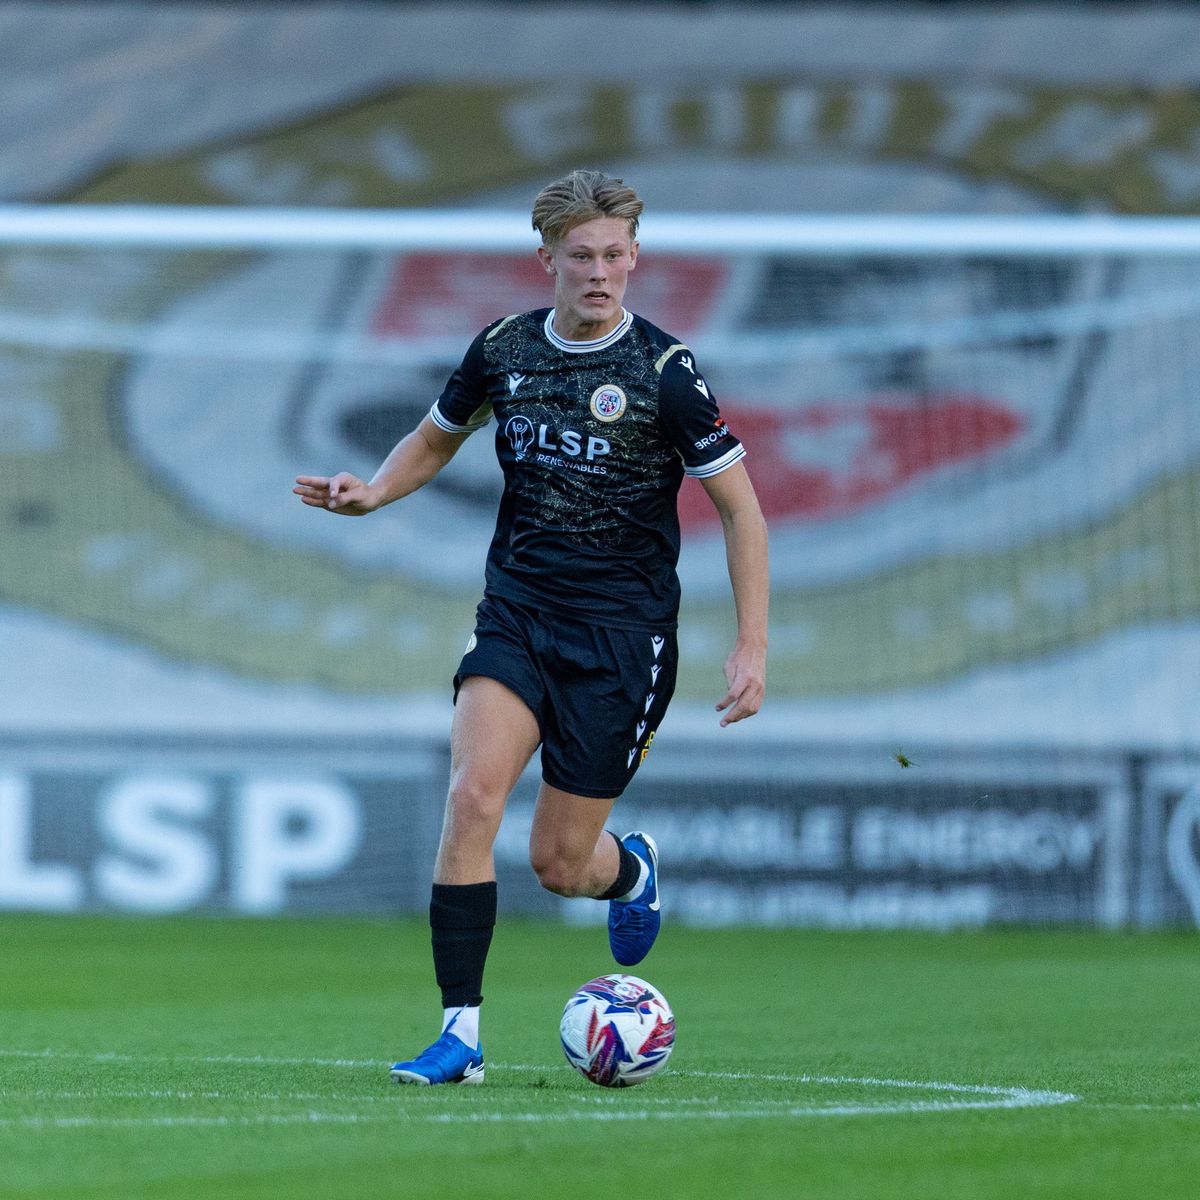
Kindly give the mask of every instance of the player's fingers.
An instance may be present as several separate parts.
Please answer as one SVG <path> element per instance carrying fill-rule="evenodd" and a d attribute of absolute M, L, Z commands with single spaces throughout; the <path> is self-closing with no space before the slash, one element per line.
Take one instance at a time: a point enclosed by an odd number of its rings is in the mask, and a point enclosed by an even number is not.
<path fill-rule="evenodd" d="M 292 490 L 307 506 L 326 508 L 329 496 L 329 480 L 325 477 L 297 476 L 295 485 Z"/>
<path fill-rule="evenodd" d="M 753 715 L 759 711 L 764 693 L 764 687 L 756 680 L 747 681 L 737 690 L 732 688 L 718 707 L 718 711 L 728 708 L 719 724 L 724 727 Z"/>
<path fill-rule="evenodd" d="M 328 507 L 332 509 L 361 497 L 362 490 L 364 486 L 361 480 L 345 471 L 329 479 L 329 498 Z"/>
<path fill-rule="evenodd" d="M 742 719 L 750 713 L 746 709 L 743 695 L 729 693 L 727 704 L 723 704 L 719 707 L 725 710 L 720 722 L 720 727 L 725 727 Z"/>

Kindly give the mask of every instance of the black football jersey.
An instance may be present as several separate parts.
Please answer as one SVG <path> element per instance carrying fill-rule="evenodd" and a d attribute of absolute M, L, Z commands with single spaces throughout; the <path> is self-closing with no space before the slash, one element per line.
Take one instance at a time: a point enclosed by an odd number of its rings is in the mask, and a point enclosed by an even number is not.
<path fill-rule="evenodd" d="M 684 474 L 702 478 L 718 474 L 744 457 L 745 450 L 720 416 L 717 404 L 688 347 L 641 318 L 625 311 L 616 329 L 592 342 L 566 342 L 552 330 L 553 310 L 543 309 L 505 318 L 487 327 L 473 342 L 431 411 L 432 420 L 449 432 L 471 432 L 496 419 L 496 450 L 505 480 L 486 570 L 487 592 L 595 624 L 650 630 L 675 627 L 680 592 L 676 569 L 680 544 L 677 496 Z"/>

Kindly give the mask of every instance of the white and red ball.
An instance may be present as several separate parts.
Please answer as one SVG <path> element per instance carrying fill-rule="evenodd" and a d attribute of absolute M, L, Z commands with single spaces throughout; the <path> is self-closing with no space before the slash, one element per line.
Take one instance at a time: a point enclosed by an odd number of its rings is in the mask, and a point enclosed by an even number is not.
<path fill-rule="evenodd" d="M 596 977 L 580 987 L 567 1001 L 560 1025 L 561 1043 L 568 1062 L 586 1078 L 602 1087 L 631 1087 L 653 1076 L 665 1066 L 675 1042 L 675 1019 L 667 1000 L 655 987 L 638 977 L 626 974 L 613 974 Z"/>

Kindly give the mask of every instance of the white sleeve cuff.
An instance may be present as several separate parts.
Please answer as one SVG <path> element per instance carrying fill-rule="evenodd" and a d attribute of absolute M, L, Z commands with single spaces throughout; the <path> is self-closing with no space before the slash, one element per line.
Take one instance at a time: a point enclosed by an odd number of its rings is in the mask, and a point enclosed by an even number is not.
<path fill-rule="evenodd" d="M 467 424 L 457 424 L 450 421 L 441 413 L 438 402 L 435 402 L 428 415 L 439 428 L 451 433 L 472 433 L 486 426 L 491 419 L 492 411 L 490 404 L 484 405 L 473 414 Z"/>
<path fill-rule="evenodd" d="M 719 474 L 746 456 L 745 446 L 739 444 L 714 461 L 695 467 L 685 465 L 685 475 L 695 478 L 706 478 Z"/>

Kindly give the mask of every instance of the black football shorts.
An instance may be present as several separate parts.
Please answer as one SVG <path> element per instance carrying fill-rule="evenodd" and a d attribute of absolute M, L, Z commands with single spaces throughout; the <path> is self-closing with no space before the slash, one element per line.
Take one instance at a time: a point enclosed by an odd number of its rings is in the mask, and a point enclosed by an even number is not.
<path fill-rule="evenodd" d="M 639 631 L 588 625 L 557 614 L 534 610 L 499 597 L 485 596 L 477 610 L 476 627 L 454 679 L 455 698 L 464 679 L 475 674 L 495 679 L 517 694 L 537 717 L 542 740 L 541 760 L 543 781 L 556 788 L 580 796 L 610 799 L 622 794 L 645 757 L 674 690 L 679 660 L 675 630 Z"/>

